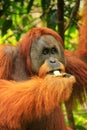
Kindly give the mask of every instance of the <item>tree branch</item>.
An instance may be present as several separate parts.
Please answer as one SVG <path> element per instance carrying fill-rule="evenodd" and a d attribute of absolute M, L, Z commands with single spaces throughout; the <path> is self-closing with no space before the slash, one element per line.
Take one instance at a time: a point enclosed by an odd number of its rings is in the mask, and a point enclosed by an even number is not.
<path fill-rule="evenodd" d="M 75 6 L 72 11 L 69 21 L 65 22 L 67 23 L 65 26 L 64 31 L 66 31 L 68 27 L 69 27 L 72 22 L 72 21 L 76 16 L 79 8 L 80 2 L 80 0 L 77 0 Z"/>

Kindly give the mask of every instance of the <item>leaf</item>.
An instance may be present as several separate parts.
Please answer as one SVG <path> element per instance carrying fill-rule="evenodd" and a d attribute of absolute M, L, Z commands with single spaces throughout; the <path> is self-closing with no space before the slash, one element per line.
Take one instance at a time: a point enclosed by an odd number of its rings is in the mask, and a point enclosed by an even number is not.
<path fill-rule="evenodd" d="M 22 3 L 21 4 L 22 7 L 24 3 L 24 0 L 15 0 L 16 4 L 18 2 Z"/>
<path fill-rule="evenodd" d="M 6 19 L 3 24 L 2 31 L 2 36 L 6 34 L 8 29 L 12 26 L 12 20 L 10 19 L 6 20 L 8 19 Z"/>
<path fill-rule="evenodd" d="M 29 13 L 33 5 L 34 0 L 30 0 L 28 5 L 27 8 L 27 12 Z"/>
<path fill-rule="evenodd" d="M 85 127 L 78 125 L 76 125 L 76 130 L 87 130 Z"/>
<path fill-rule="evenodd" d="M 41 0 L 41 3 L 43 11 L 45 12 L 45 10 L 49 8 L 51 0 Z"/>

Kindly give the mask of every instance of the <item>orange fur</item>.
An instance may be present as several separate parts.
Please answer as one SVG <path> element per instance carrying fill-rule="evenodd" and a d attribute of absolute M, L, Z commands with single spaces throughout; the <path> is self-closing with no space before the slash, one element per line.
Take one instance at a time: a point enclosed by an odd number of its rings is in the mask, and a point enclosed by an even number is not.
<path fill-rule="evenodd" d="M 75 76 L 76 80 L 76 83 L 74 85 L 72 95 L 70 99 L 68 100 L 70 100 L 69 105 L 74 106 L 75 105 L 76 107 L 76 103 L 79 99 L 80 103 L 85 102 L 83 101 L 87 98 L 86 97 L 85 93 L 87 89 L 87 65 L 72 53 L 69 53 L 69 51 L 65 51 L 66 60 L 68 64 L 66 66 L 66 71 L 71 74 Z"/>
<path fill-rule="evenodd" d="M 3 79 L 9 79 L 11 74 L 12 66 L 12 55 L 8 52 L 9 53 L 4 53 L 4 46 L 0 46 L 0 78 Z"/>
<path fill-rule="evenodd" d="M 86 98 L 87 86 L 87 13 L 86 15 L 87 9 L 87 0 L 83 1 L 85 2 L 83 12 L 82 21 L 82 25 L 80 29 L 80 33 L 79 42 L 78 50 L 76 52 L 72 52 L 68 51 L 65 50 L 65 54 L 67 62 L 66 71 L 71 74 L 73 74 L 76 78 L 76 84 L 73 86 L 75 86 L 73 90 L 72 94 L 71 98 L 72 96 L 73 103 L 72 102 L 70 98 L 70 103 L 71 101 L 70 105 L 71 103 L 73 104 L 74 103 L 75 105 L 75 101 L 78 100 L 82 103 L 83 102 L 84 102 Z"/>
<path fill-rule="evenodd" d="M 37 122 L 36 127 L 38 127 L 38 130 L 42 130 L 42 128 L 50 130 L 66 130 L 65 124 L 64 121 L 63 116 L 60 109 L 59 104 L 61 101 L 66 100 L 68 99 L 71 93 L 72 89 L 72 85 L 75 81 L 74 78 L 60 78 L 50 75 L 49 75 L 44 78 L 35 77 L 32 79 L 28 81 L 22 82 L 13 82 L 4 80 L 0 80 L 0 128 L 3 130 L 27 130 L 25 129 L 30 128 L 33 130 L 35 129 L 34 123 Z M 46 123 L 45 119 L 46 119 L 48 123 L 44 127 L 44 123 Z M 42 121 L 43 123 L 43 124 L 41 123 Z M 58 112 L 57 110 L 58 108 Z"/>
<path fill-rule="evenodd" d="M 74 105 L 76 108 L 76 104 L 78 100 L 81 104 L 87 99 L 86 97 L 87 91 L 87 12 L 86 14 L 87 10 L 87 0 L 83 1 L 85 2 L 83 11 L 82 20 L 82 25 L 79 32 L 80 32 L 79 41 L 79 43 L 78 50 L 75 52 L 74 53 L 69 51 L 65 51 L 65 54 L 67 61 L 66 71 L 71 74 L 73 74 L 76 78 L 76 83 L 75 83 L 73 91 L 71 96 L 68 102 L 66 102 L 66 106 L 68 118 L 69 119 L 70 127 L 75 128 L 75 126 L 72 110 Z"/>
<path fill-rule="evenodd" d="M 82 21 L 82 25 L 80 29 L 80 33 L 79 42 L 78 50 L 74 53 L 69 52 L 71 51 L 65 52 L 65 54 L 68 59 L 67 58 L 68 63 L 66 67 L 67 72 L 73 74 L 76 78 L 76 82 L 74 86 L 74 88 L 72 94 L 70 98 L 66 104 L 67 111 L 70 124 L 71 127 L 74 128 L 75 128 L 75 124 L 73 119 L 72 110 L 73 106 L 77 106 L 76 105 L 77 100 L 79 100 L 81 104 L 85 101 L 86 101 L 87 85 L 87 12 L 86 14 L 87 10 L 87 0 L 84 1 L 85 3 L 83 11 Z"/>
<path fill-rule="evenodd" d="M 58 40 L 59 44 L 63 43 L 62 40 L 58 34 L 50 29 L 44 28 L 34 28 L 26 34 L 22 40 L 20 41 L 16 47 L 6 46 L 1 47 L 0 56 L 0 78 L 4 79 L 11 80 L 12 76 L 14 76 L 14 81 L 16 78 L 16 76 L 22 76 L 18 79 L 22 80 L 26 80 L 30 75 L 30 77 L 29 81 L 25 81 L 18 82 L 12 81 L 0 80 L 0 130 L 70 130 L 70 128 L 67 128 L 65 124 L 64 117 L 61 110 L 60 103 L 60 102 L 68 100 L 70 96 L 72 91 L 72 87 L 75 82 L 75 78 L 73 77 L 68 78 L 64 77 L 55 77 L 57 76 L 47 74 L 48 70 L 50 70 L 50 66 L 49 68 L 47 63 L 41 66 L 38 76 L 35 76 L 32 71 L 30 54 L 31 48 L 31 44 L 33 44 L 41 35 L 45 34 L 49 34 L 53 36 Z M 61 63 L 62 71 L 66 72 L 65 71 L 65 67 Z M 22 75 L 23 70 L 24 71 L 23 75 Z M 25 77 L 21 77 L 24 76 L 25 74 Z"/>
<path fill-rule="evenodd" d="M 84 1 L 84 6 L 82 18 L 81 21 L 82 19 L 82 25 L 80 29 L 80 33 L 79 42 L 79 47 L 77 53 L 76 51 L 76 55 L 80 57 L 83 61 L 87 63 L 87 12 L 86 14 L 87 10 L 87 0 Z"/>
<path fill-rule="evenodd" d="M 14 129 L 23 130 L 29 129 L 36 130 L 35 126 L 39 130 L 43 129 L 44 130 L 51 130 L 49 129 L 56 130 L 66 130 L 65 124 L 61 110 L 58 104 L 69 97 L 71 93 L 71 89 L 68 87 L 72 85 L 69 79 L 65 78 L 61 79 L 56 77 L 52 77 L 50 76 L 49 78 L 47 77 L 43 79 L 39 77 L 40 79 L 38 82 L 38 78 L 33 79 L 29 81 L 22 83 L 13 83 L 5 81 L 4 81 L 0 83 L 0 87 L 2 88 L 2 92 L 0 92 L 1 96 L 0 95 L 0 100 L 2 101 L 0 108 L 0 112 L 1 112 L 0 116 L 1 126 L 1 130 L 10 130 L 14 128 Z M 87 66 L 82 63 L 80 59 L 77 58 L 69 52 L 65 52 L 66 59 L 67 63 L 66 68 L 67 72 L 68 72 L 76 76 L 76 82 L 69 104 L 75 103 L 75 102 L 78 98 L 81 102 L 82 101 L 84 93 L 84 88 L 86 88 L 87 80 L 87 76 L 86 78 L 87 72 Z M 31 67 L 30 56 L 31 44 L 33 44 L 40 36 L 44 34 L 48 34 L 53 35 L 56 39 L 62 43 L 62 41 L 59 35 L 51 30 L 52 29 L 40 28 L 35 28 L 28 32 L 21 41 L 20 41 L 17 46 L 21 49 L 19 49 L 19 53 L 21 53 L 24 59 L 25 65 L 26 63 L 27 72 L 30 76 L 32 75 L 32 71 Z M 12 66 L 14 64 L 13 59 L 13 50 L 8 51 L 7 54 L 4 46 L 0 48 L 0 77 L 0 78 L 5 79 L 11 79 L 13 69 Z M 46 74 L 46 69 L 49 69 L 47 65 L 41 69 L 40 72 L 39 76 L 44 77 L 44 74 Z M 29 87 L 31 93 L 28 96 L 28 87 Z M 65 70 L 64 66 L 62 66 L 63 70 Z M 42 80 L 44 80 L 43 84 L 41 84 Z M 27 85 L 27 90 L 26 92 L 25 89 Z M 45 102 L 44 106 L 43 108 L 43 102 Z M 20 92 L 18 92 L 20 87 Z M 36 90 L 40 92 L 36 92 L 36 91 Z M 26 113 L 25 115 L 24 117 L 24 113 Z M 45 117 L 43 116 L 45 113 Z M 22 94 L 23 91 L 23 96 Z M 37 98 L 37 103 L 36 101 Z M 25 128 L 28 127 L 30 128 Z M 27 95 L 26 94 L 27 91 Z"/>

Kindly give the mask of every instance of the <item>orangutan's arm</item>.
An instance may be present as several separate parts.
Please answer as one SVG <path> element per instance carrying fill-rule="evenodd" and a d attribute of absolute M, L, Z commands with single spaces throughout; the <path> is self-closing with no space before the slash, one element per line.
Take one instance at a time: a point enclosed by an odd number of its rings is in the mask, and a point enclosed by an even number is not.
<path fill-rule="evenodd" d="M 12 82 L 4 80 L 0 80 L 0 123 L 5 124 L 5 122 L 10 122 L 6 124 L 12 125 L 12 123 L 14 127 L 14 123 L 17 125 L 19 125 L 19 120 L 22 121 L 28 122 L 26 121 L 32 121 L 33 119 L 40 118 L 45 115 L 48 116 L 58 105 L 62 100 L 67 100 L 69 97 L 71 93 L 72 89 L 72 85 L 75 81 L 74 78 L 60 78 L 48 75 L 44 79 L 36 77 L 28 81 L 22 82 Z"/>

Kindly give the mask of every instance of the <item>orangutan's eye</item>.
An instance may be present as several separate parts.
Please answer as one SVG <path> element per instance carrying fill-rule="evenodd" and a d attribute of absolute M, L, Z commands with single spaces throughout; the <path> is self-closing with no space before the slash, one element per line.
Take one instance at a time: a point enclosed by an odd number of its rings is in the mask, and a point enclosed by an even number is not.
<path fill-rule="evenodd" d="M 44 48 L 42 52 L 42 54 L 46 55 L 49 54 L 50 51 L 49 48 Z"/>
<path fill-rule="evenodd" d="M 56 54 L 58 52 L 56 48 L 54 46 L 51 50 L 52 55 L 53 54 Z"/>

